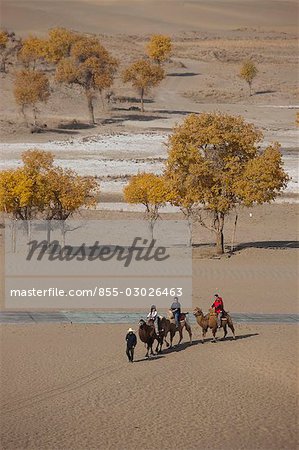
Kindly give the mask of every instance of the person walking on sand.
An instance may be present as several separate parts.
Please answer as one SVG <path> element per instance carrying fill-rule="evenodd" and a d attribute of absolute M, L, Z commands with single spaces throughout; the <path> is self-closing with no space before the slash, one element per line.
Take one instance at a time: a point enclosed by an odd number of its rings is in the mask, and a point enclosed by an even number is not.
<path fill-rule="evenodd" d="M 180 322 L 181 309 L 181 305 L 178 300 L 178 297 L 174 297 L 174 300 L 171 306 L 171 310 L 173 314 L 175 319 L 176 327 L 178 330 Z"/>
<path fill-rule="evenodd" d="M 126 337 L 127 347 L 126 352 L 128 359 L 128 361 L 133 363 L 134 357 L 134 350 L 136 346 L 137 342 L 137 339 L 134 330 L 131 328 L 129 328 Z"/>
<path fill-rule="evenodd" d="M 221 320 L 223 315 L 224 307 L 223 301 L 221 297 L 217 294 L 214 295 L 215 299 L 215 300 L 212 305 L 212 308 L 214 308 L 216 313 L 217 313 L 217 322 L 218 328 L 221 328 Z"/>

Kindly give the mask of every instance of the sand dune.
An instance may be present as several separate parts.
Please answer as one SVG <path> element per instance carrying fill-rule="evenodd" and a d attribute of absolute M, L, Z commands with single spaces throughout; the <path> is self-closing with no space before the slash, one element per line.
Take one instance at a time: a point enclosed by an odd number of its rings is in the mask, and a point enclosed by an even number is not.
<path fill-rule="evenodd" d="M 14 30 L 19 33 L 37 32 L 44 33 L 48 28 L 56 26 L 65 26 L 81 31 L 89 31 L 95 33 L 126 33 L 130 34 L 160 32 L 174 33 L 190 30 L 211 30 L 216 31 L 247 27 L 274 29 L 285 31 L 296 31 L 297 19 L 296 2 L 284 0 L 264 0 L 260 1 L 244 0 L 191 0 L 187 1 L 175 0 L 109 0 L 86 0 L 82 1 L 66 0 L 2 0 L 1 22 L 3 26 Z"/>

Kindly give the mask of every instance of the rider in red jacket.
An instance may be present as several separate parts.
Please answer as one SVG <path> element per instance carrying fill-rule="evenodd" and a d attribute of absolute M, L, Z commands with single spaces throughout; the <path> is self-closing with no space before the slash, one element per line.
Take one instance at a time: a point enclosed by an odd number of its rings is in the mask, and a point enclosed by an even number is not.
<path fill-rule="evenodd" d="M 217 320 L 218 328 L 222 327 L 221 326 L 221 320 L 224 309 L 224 306 L 222 298 L 217 294 L 215 294 L 215 300 L 212 305 L 212 308 L 214 308 L 216 313 L 217 313 Z"/>

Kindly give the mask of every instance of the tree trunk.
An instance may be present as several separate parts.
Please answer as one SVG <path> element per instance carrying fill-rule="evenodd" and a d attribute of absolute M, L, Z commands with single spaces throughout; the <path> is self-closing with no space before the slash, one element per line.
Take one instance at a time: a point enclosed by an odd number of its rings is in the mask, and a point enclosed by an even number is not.
<path fill-rule="evenodd" d="M 37 126 L 37 110 L 35 106 L 33 106 L 33 114 L 34 122 L 34 126 Z"/>
<path fill-rule="evenodd" d="M 150 238 L 152 242 L 154 239 L 154 231 L 155 221 L 154 221 L 150 219 L 149 222 L 149 226 Z"/>
<path fill-rule="evenodd" d="M 223 232 L 224 224 L 224 217 L 225 217 L 224 213 L 220 212 L 215 212 L 214 225 L 214 230 L 216 234 L 216 253 L 219 254 L 224 254 L 224 236 Z"/>
<path fill-rule="evenodd" d="M 238 213 L 236 213 L 234 224 L 233 232 L 232 236 L 231 249 L 231 254 L 234 250 L 234 247 L 236 232 L 238 217 Z"/>
<path fill-rule="evenodd" d="M 4 57 L 1 61 L 0 70 L 1 73 L 6 73 L 6 62 Z"/>
<path fill-rule="evenodd" d="M 144 112 L 144 90 L 142 87 L 141 92 L 141 111 Z"/>
<path fill-rule="evenodd" d="M 193 222 L 191 217 L 189 215 L 188 217 L 188 221 L 189 237 L 189 242 L 188 246 L 191 247 L 192 247 L 192 228 Z"/>
<path fill-rule="evenodd" d="M 217 254 L 224 254 L 224 239 L 223 230 L 222 232 L 221 230 L 216 232 L 216 250 Z"/>
<path fill-rule="evenodd" d="M 48 220 L 46 221 L 47 229 L 47 244 L 48 248 L 50 246 L 51 238 L 51 225 L 50 220 Z"/>
<path fill-rule="evenodd" d="M 91 94 L 87 92 L 86 94 L 88 105 L 89 117 L 89 121 L 91 125 L 93 125 L 95 124 L 94 109 L 93 102 L 93 98 Z"/>

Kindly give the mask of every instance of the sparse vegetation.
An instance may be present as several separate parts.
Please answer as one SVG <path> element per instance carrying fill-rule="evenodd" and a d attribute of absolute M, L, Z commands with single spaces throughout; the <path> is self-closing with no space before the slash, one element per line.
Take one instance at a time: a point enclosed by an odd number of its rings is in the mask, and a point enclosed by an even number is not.
<path fill-rule="evenodd" d="M 147 50 L 148 56 L 160 65 L 161 64 L 167 60 L 170 56 L 172 51 L 172 45 L 171 38 L 168 36 L 160 34 L 156 34 L 151 37 L 150 41 L 147 46 Z"/>
<path fill-rule="evenodd" d="M 141 103 L 141 111 L 144 112 L 144 95 L 148 93 L 151 88 L 155 87 L 164 79 L 165 75 L 164 70 L 160 67 L 153 64 L 149 61 L 141 59 L 135 62 L 126 69 L 123 73 L 123 81 L 126 83 L 131 83 L 133 87 L 137 89 L 140 95 Z"/>
<path fill-rule="evenodd" d="M 248 60 L 243 63 L 240 70 L 240 74 L 239 75 L 241 79 L 245 80 L 249 87 L 250 97 L 252 94 L 252 84 L 254 79 L 257 75 L 258 74 L 258 70 L 254 63 L 252 61 Z"/>

